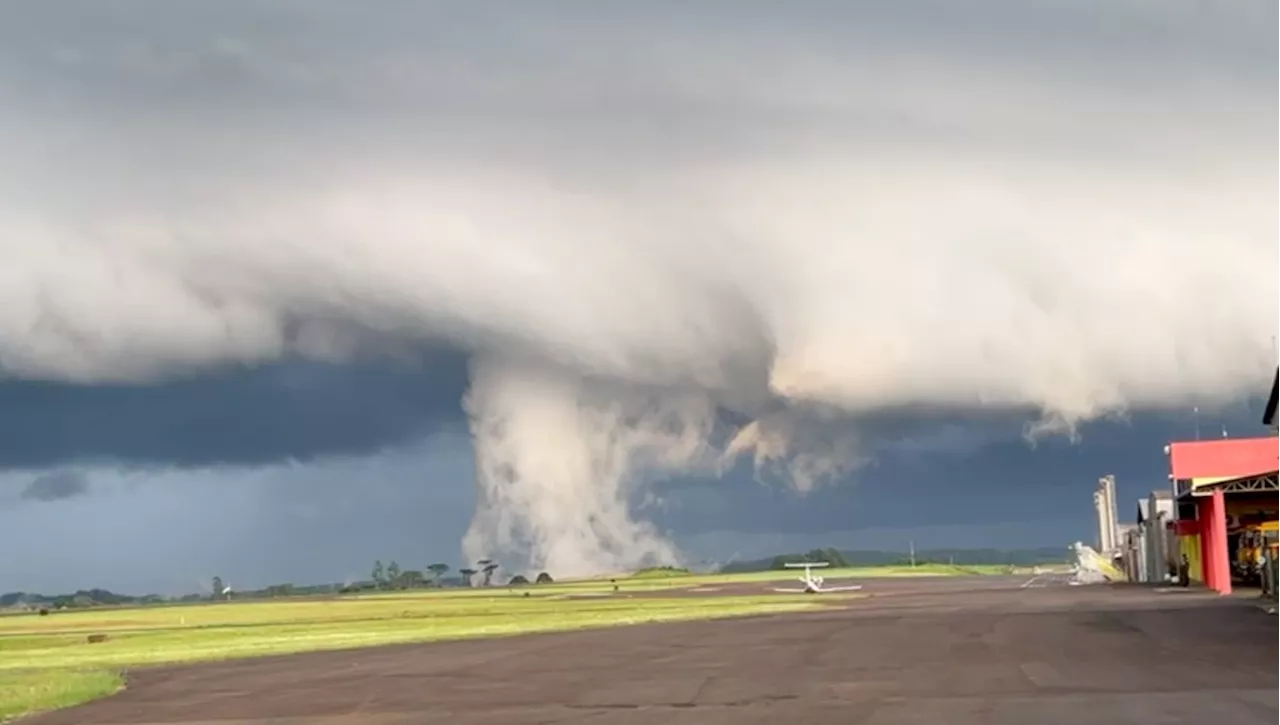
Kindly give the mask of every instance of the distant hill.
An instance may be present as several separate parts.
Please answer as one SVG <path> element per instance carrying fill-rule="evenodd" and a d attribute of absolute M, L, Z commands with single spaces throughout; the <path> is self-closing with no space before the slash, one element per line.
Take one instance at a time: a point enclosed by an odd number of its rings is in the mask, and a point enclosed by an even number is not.
<path fill-rule="evenodd" d="M 28 592 L 12 592 L 0 594 L 0 612 L 32 612 L 41 610 L 50 611 L 108 606 L 130 606 L 156 604 L 182 604 L 215 601 L 234 600 L 239 601 L 291 597 L 312 597 L 399 590 L 467 586 L 468 582 L 459 577 L 442 577 L 435 581 L 427 581 L 420 574 L 415 577 L 407 577 L 400 583 L 379 585 L 372 581 L 302 585 L 283 583 L 252 590 L 236 590 L 224 596 L 214 596 L 208 592 L 170 597 L 151 594 L 138 596 L 118 593 L 103 589 L 80 590 L 69 594 L 47 594 Z"/>
<path fill-rule="evenodd" d="M 982 565 L 998 565 L 1029 566 L 1059 564 L 1068 561 L 1068 554 L 1065 547 L 1041 547 L 1037 548 L 1004 550 L 998 549 L 925 549 L 915 551 L 915 564 L 950 564 L 963 566 Z M 909 565 L 913 560 L 908 552 L 876 550 L 843 550 L 824 548 L 802 553 L 783 554 L 756 560 L 736 561 L 720 567 L 720 571 L 726 573 L 761 571 L 784 568 L 785 562 L 822 561 L 841 567 Z"/>
<path fill-rule="evenodd" d="M 136 596 L 120 594 L 103 589 L 89 589 L 67 594 L 48 595 L 26 592 L 12 592 L 0 594 L 0 610 L 10 609 L 23 610 L 77 608 L 95 606 L 114 606 L 132 604 L 158 603 L 165 600 L 157 595 L 148 595 Z M 192 599 L 198 598 L 193 595 Z"/>
<path fill-rule="evenodd" d="M 0 594 L 0 611 L 33 611 L 41 609 L 54 610 L 107 606 L 192 603 L 222 599 L 205 593 L 166 597 L 154 594 L 132 595 L 118 593 L 103 589 L 89 589 L 67 594 L 47 594 L 28 592 L 12 592 Z M 288 583 L 274 585 L 255 590 L 236 591 L 231 594 L 231 598 L 241 600 L 288 597 L 318 596 L 377 590 L 376 586 L 371 582 L 345 586 L 341 584 L 295 585 Z"/>

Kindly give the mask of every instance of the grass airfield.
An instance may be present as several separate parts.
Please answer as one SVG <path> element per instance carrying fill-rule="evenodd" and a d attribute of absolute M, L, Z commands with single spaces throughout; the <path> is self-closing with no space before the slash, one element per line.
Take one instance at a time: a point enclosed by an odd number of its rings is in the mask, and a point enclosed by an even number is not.
<path fill-rule="evenodd" d="M 129 608 L 101 608 L 56 612 L 48 616 L 29 614 L 0 616 L 0 722 L 34 712 L 73 705 L 113 693 L 125 685 L 125 670 L 137 667 L 385 645 L 651 623 L 698 620 L 806 610 L 835 605 L 858 595 L 805 596 L 768 593 L 768 583 L 795 578 L 793 570 L 738 574 L 691 575 L 657 571 L 630 576 L 512 588 L 430 589 L 320 598 L 292 598 Z M 930 567 L 872 567 L 823 571 L 828 580 L 865 577 L 926 576 L 1005 573 L 1004 567 Z M 760 591 L 712 596 L 652 596 L 681 590 L 712 591 L 718 586 L 761 583 Z M 89 643 L 90 635 L 106 635 L 106 641 Z"/>

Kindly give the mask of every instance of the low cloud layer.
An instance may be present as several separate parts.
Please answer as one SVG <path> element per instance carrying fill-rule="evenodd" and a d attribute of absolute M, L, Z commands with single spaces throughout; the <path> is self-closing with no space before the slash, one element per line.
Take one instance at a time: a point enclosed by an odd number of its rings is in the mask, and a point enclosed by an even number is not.
<path fill-rule="evenodd" d="M 39 475 L 34 479 L 21 491 L 20 499 L 28 501 L 51 502 L 80 496 L 89 493 L 89 480 L 84 474 L 73 471 L 56 471 Z"/>
<path fill-rule="evenodd" d="M 1012 410 L 1038 431 L 1063 431 L 1106 414 L 1254 395 L 1275 363 L 1271 339 L 1277 327 L 1275 8 L 1252 3 L 990 3 L 919 2 L 869 10 L 819 2 L 803 13 L 751 2 L 713 12 L 680 6 L 539 10 L 397 6 L 368 14 L 337 3 L 220 4 L 218 12 L 129 2 L 73 13 L 51 5 L 21 11 L 0 34 L 0 152 L 0 370 L 10 378 L 78 384 L 147 383 L 296 356 L 339 363 L 419 365 L 426 345 L 465 349 L 478 372 L 470 409 L 483 497 L 469 540 L 523 547 L 532 562 L 584 570 L 676 555 L 628 509 L 633 483 L 672 469 L 714 471 L 746 459 L 806 486 L 841 475 L 864 458 L 864 416 L 911 408 Z M 578 532 L 558 521 L 599 521 Z"/>

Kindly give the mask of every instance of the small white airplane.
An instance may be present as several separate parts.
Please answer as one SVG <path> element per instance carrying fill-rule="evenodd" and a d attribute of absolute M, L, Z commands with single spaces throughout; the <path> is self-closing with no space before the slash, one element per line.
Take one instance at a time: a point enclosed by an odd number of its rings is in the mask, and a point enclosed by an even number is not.
<path fill-rule="evenodd" d="M 824 578 L 820 576 L 815 576 L 811 573 L 813 568 L 824 568 L 830 565 L 826 562 L 799 562 L 784 564 L 788 568 L 803 568 L 804 572 L 799 581 L 804 584 L 804 588 L 774 588 L 774 592 L 789 593 L 806 593 L 811 594 L 840 592 L 861 590 L 863 586 L 857 585 L 834 587 L 823 587 Z"/>

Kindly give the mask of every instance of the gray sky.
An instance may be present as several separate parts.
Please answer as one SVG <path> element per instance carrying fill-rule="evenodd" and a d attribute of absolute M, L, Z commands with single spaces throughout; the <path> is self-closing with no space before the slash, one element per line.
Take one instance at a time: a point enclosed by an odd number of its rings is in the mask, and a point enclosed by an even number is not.
<path fill-rule="evenodd" d="M 215 574 L 248 584 L 364 576 L 373 557 L 418 565 L 486 552 L 574 573 L 689 556 L 757 555 L 818 539 L 837 545 L 1066 543 L 1088 533 L 1088 486 L 1110 470 L 1137 493 L 1163 482 L 1162 441 L 1188 433 L 1185 411 L 1196 405 L 1245 432 L 1275 367 L 1276 283 L 1276 7 L 1255 2 L 981 2 L 646 4 L 226 2 L 210 5 L 52 1 L 0 9 L 0 466 L 0 531 L 42 543 L 0 560 L 0 589 L 110 587 L 184 592 Z"/>

